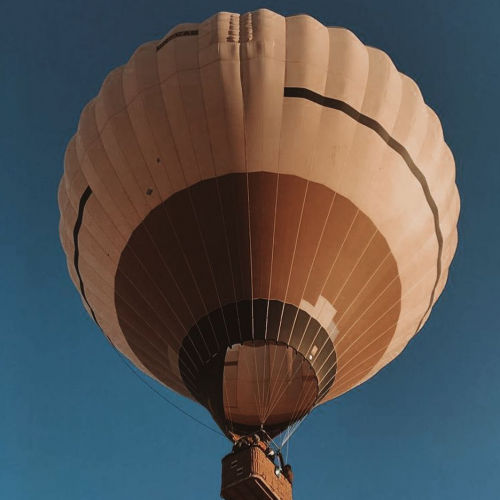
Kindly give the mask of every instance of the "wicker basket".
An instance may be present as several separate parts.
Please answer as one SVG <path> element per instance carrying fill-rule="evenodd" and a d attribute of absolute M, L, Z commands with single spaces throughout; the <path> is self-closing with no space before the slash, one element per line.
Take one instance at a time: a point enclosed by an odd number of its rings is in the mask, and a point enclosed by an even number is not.
<path fill-rule="evenodd" d="M 259 447 L 253 446 L 236 453 L 232 453 L 224 457 L 222 461 L 222 476 L 221 497 L 227 500 L 292 500 L 292 487 L 288 480 L 283 476 L 272 462 Z"/>

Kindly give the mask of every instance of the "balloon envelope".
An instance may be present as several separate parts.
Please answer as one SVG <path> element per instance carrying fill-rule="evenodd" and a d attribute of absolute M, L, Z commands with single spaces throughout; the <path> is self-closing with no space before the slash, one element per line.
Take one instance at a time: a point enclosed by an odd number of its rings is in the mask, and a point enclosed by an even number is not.
<path fill-rule="evenodd" d="M 59 196 L 61 215 L 60 233 L 71 275 L 86 308 L 113 344 L 137 367 L 176 392 L 203 404 L 228 436 L 250 433 L 263 427 L 274 436 L 314 408 L 361 384 L 397 356 L 423 325 L 444 286 L 457 242 L 456 226 L 459 210 L 454 163 L 436 115 L 426 106 L 416 84 L 398 71 L 385 53 L 364 45 L 347 29 L 326 27 L 306 14 L 284 18 L 266 9 L 242 15 L 221 12 L 201 23 L 176 26 L 164 39 L 142 45 L 126 65 L 110 72 L 98 96 L 84 108 L 77 133 L 68 145 Z"/>

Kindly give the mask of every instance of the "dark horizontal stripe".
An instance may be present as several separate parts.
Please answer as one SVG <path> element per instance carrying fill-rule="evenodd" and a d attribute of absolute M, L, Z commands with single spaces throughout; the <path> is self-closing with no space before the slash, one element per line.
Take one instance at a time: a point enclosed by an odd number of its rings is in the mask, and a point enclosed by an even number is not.
<path fill-rule="evenodd" d="M 161 42 L 156 48 L 156 51 L 158 51 L 162 48 L 168 43 L 172 40 L 178 37 L 190 36 L 194 36 L 198 35 L 199 31 L 200 30 L 184 30 L 186 31 L 181 31 L 174 33 Z"/>
<path fill-rule="evenodd" d="M 73 232 L 74 246 L 74 265 L 79 281 L 80 292 L 82 296 L 89 308 L 92 316 L 97 325 L 99 325 L 94 312 L 86 296 L 85 288 L 79 267 L 79 234 L 83 221 L 84 212 L 86 204 L 92 194 L 92 190 L 89 185 L 80 199 L 77 218 Z"/>
<path fill-rule="evenodd" d="M 431 308 L 433 303 L 437 286 L 442 273 L 441 264 L 443 241 L 439 218 L 439 210 L 431 194 L 429 186 L 425 177 L 421 170 L 417 167 L 406 148 L 392 137 L 382 125 L 372 118 L 363 114 L 345 102 L 334 98 L 327 97 L 305 88 L 297 87 L 284 87 L 284 97 L 301 98 L 305 99 L 325 107 L 338 110 L 344 113 L 359 123 L 369 128 L 379 135 L 387 145 L 402 157 L 411 172 L 420 184 L 434 219 L 436 237 L 438 244 L 437 271 L 437 277 L 432 292 L 429 305 L 417 328 L 417 333 L 420 328 L 425 317 Z"/>

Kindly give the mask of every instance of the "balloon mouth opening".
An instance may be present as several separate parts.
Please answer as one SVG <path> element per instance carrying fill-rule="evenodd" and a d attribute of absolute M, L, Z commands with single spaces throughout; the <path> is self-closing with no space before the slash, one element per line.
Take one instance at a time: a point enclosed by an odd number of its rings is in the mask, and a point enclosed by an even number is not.
<path fill-rule="evenodd" d="M 210 313 L 191 328 L 184 340 L 179 355 L 179 370 L 185 384 L 195 399 L 209 411 L 217 424 L 230 439 L 234 435 L 249 435 L 263 428 L 272 438 L 305 416 L 326 394 L 334 381 L 336 370 L 336 354 L 332 338 L 324 328 L 306 312 L 290 304 L 275 300 L 255 299 L 230 304 Z M 211 341 L 214 331 L 227 332 L 228 336 L 218 335 L 219 342 Z M 225 337 L 226 343 L 219 341 Z"/>
<path fill-rule="evenodd" d="M 252 430 L 261 428 L 273 434 L 279 430 L 287 427 L 308 413 L 312 408 L 317 398 L 319 390 L 318 379 L 309 361 L 300 353 L 286 344 L 273 341 L 256 340 L 234 345 L 228 348 L 225 357 L 222 383 L 223 395 L 223 408 L 226 425 L 232 433 L 242 434 L 241 431 Z"/>

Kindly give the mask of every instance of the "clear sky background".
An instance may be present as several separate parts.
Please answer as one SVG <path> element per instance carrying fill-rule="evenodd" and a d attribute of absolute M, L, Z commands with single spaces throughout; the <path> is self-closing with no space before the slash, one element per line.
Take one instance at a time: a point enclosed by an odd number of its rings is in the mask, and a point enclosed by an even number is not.
<path fill-rule="evenodd" d="M 179 22 L 199 22 L 220 10 L 243 12 L 264 6 L 286 15 L 306 12 L 326 24 L 351 28 L 363 42 L 387 51 L 399 69 L 417 81 L 426 101 L 442 119 L 446 139 L 455 155 L 462 208 L 459 226 L 459 245 L 446 289 L 424 329 L 395 362 L 366 384 L 314 412 L 293 437 L 289 453 L 296 475 L 295 500 L 328 499 L 351 500 L 494 500 L 500 497 L 500 254 L 500 177 L 499 94 L 500 2 L 496 0 L 351 0 L 255 1 L 89 0 L 3 1 L 0 16 L 0 500 L 207 500 L 219 498 L 220 459 L 230 448 L 228 442 L 179 414 L 135 377 L 119 359 L 85 311 L 68 275 L 58 236 L 57 186 L 62 174 L 64 148 L 75 131 L 82 107 L 97 93 L 107 72 L 126 62 L 138 44 L 160 37 Z M 181 406 L 210 424 L 206 411 L 162 390 Z"/>

